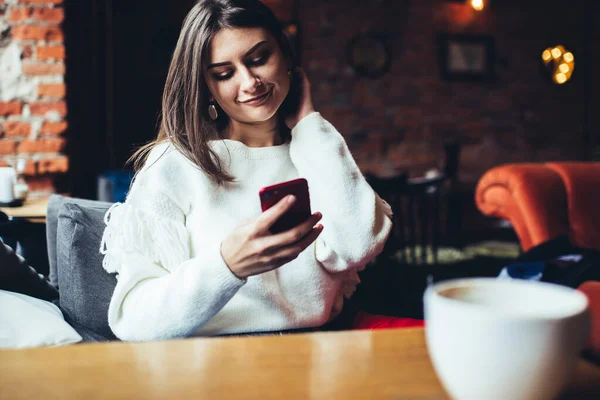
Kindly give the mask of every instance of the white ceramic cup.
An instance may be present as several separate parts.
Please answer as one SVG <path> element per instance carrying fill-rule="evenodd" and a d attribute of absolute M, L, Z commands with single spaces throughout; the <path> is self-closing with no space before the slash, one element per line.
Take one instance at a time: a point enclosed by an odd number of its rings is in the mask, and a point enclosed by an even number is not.
<path fill-rule="evenodd" d="M 520 280 L 501 280 L 489 278 L 474 278 L 441 282 L 428 287 L 424 295 L 427 347 L 436 372 L 445 388 L 452 398 L 458 400 L 547 400 L 556 398 L 568 381 L 589 335 L 590 323 L 587 298 L 582 293 L 566 287 L 545 283 Z"/>
<path fill-rule="evenodd" d="M 0 203 L 9 203 L 15 200 L 14 192 L 14 186 L 16 182 L 17 177 L 15 169 L 11 167 L 0 167 Z"/>

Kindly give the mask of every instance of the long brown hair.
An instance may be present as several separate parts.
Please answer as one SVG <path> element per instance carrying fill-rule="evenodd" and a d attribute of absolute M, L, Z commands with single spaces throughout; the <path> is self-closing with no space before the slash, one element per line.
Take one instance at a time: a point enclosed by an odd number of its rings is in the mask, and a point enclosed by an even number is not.
<path fill-rule="evenodd" d="M 164 89 L 157 138 L 139 149 L 133 154 L 129 161 L 134 163 L 135 170 L 139 171 L 144 164 L 149 153 L 156 145 L 169 141 L 185 156 L 219 184 L 233 181 L 234 177 L 225 170 L 217 155 L 209 146 L 209 140 L 220 139 L 220 133 L 229 123 L 229 117 L 221 111 L 217 120 L 213 122 L 208 115 L 209 91 L 204 79 L 204 69 L 208 60 L 210 44 L 217 32 L 224 28 L 264 28 L 276 39 L 286 59 L 292 60 L 292 49 L 280 23 L 271 10 L 259 0 L 200 0 L 190 11 L 186 17 L 171 61 Z"/>

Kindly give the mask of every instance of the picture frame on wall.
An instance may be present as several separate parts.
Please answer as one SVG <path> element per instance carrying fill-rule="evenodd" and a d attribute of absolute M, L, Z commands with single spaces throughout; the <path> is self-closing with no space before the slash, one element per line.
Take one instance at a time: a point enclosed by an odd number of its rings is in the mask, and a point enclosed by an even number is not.
<path fill-rule="evenodd" d="M 441 33 L 437 35 L 438 58 L 439 68 L 442 79 L 450 81 L 482 81 L 491 80 L 495 78 L 496 48 L 494 38 L 490 35 L 460 34 Z"/>

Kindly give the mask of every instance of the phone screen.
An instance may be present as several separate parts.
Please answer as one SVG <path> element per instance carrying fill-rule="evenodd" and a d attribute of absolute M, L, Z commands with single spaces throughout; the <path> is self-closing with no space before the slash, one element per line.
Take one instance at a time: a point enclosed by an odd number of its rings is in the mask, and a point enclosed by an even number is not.
<path fill-rule="evenodd" d="M 262 188 L 259 193 L 262 211 L 265 211 L 277 203 L 282 199 L 288 195 L 294 195 L 296 200 L 292 207 L 273 224 L 269 230 L 273 233 L 279 233 L 290 229 L 305 221 L 311 216 L 311 212 L 308 185 L 306 179 L 301 178 Z"/>

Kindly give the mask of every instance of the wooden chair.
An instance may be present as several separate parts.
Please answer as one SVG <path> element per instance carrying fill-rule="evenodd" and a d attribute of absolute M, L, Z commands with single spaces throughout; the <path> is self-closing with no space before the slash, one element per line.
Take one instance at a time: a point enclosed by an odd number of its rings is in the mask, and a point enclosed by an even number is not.
<path fill-rule="evenodd" d="M 393 229 L 383 251 L 360 275 L 362 283 L 358 287 L 355 300 L 363 309 L 369 312 L 402 317 L 423 318 L 422 295 L 427 283 L 427 278 L 433 271 L 438 259 L 438 249 L 441 235 L 440 212 L 441 197 L 445 176 L 438 176 L 434 178 L 410 179 L 404 174 L 388 178 L 383 178 L 366 174 L 366 179 L 375 191 L 391 205 L 393 212 Z"/>
<path fill-rule="evenodd" d="M 391 257 L 400 263 L 412 265 L 436 264 L 438 260 L 438 252 L 441 235 L 440 210 L 442 190 L 443 186 L 446 181 L 446 176 L 442 175 L 431 178 L 408 179 L 405 174 L 394 177 L 388 178 L 382 178 L 372 175 L 366 175 L 367 180 L 376 193 L 390 204 L 394 213 L 393 218 L 393 229 L 382 253 L 382 257 Z"/>

